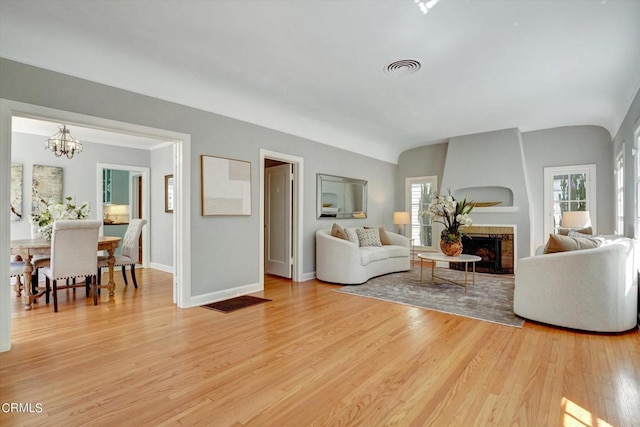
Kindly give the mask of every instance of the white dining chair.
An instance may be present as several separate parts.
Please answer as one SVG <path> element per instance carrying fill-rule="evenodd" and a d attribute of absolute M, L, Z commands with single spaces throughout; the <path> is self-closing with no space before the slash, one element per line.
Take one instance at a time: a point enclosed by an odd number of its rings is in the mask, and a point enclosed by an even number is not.
<path fill-rule="evenodd" d="M 42 271 L 46 278 L 46 285 L 47 301 L 49 293 L 53 291 L 54 312 L 58 312 L 57 290 L 73 288 L 84 286 L 88 292 L 89 280 L 93 286 L 93 292 L 94 305 L 98 304 L 98 295 L 95 277 L 97 266 L 97 248 L 101 221 L 89 220 L 56 220 L 53 225 L 51 245 L 51 254 L 49 266 L 43 267 Z M 74 279 L 78 277 L 85 277 L 85 284 L 68 283 L 62 287 L 57 285 L 58 280 Z M 53 282 L 53 289 L 50 288 L 50 282 Z"/>
<path fill-rule="evenodd" d="M 131 275 L 135 288 L 138 288 L 135 273 L 135 266 L 138 260 L 139 244 L 139 239 L 143 226 L 148 222 L 144 219 L 131 219 L 124 236 L 121 247 L 122 251 L 120 255 L 115 255 L 115 266 L 121 266 L 125 285 L 128 285 L 126 274 L 126 266 L 130 264 Z M 98 259 L 98 284 L 101 284 L 101 274 L 102 268 L 108 268 L 108 256 L 100 256 Z"/>

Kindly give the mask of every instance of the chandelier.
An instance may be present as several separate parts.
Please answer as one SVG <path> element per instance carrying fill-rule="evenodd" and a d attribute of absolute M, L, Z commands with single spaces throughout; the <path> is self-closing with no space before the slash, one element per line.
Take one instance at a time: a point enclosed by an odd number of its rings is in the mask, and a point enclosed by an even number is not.
<path fill-rule="evenodd" d="M 83 145 L 75 138 L 71 135 L 69 129 L 67 129 L 65 125 L 59 127 L 59 131 L 45 141 L 45 149 L 51 150 L 58 157 L 65 156 L 69 159 L 72 159 L 75 153 L 80 153 L 83 149 Z"/>

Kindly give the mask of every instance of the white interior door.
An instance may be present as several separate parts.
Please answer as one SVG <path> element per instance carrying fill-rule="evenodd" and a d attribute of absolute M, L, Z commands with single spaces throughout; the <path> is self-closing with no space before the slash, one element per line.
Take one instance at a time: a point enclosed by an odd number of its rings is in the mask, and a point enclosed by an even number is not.
<path fill-rule="evenodd" d="M 265 192 L 266 196 L 265 205 L 265 273 L 291 278 L 292 262 L 291 240 L 292 220 L 292 164 L 285 164 L 265 169 Z"/>

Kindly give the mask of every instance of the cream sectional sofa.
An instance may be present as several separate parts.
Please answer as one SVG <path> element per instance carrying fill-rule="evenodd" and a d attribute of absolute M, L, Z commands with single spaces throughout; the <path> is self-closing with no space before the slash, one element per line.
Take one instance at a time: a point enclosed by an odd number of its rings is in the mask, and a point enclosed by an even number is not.
<path fill-rule="evenodd" d="M 373 277 L 394 272 L 406 271 L 410 269 L 410 240 L 402 235 L 385 231 L 391 245 L 361 247 L 350 241 L 332 236 L 330 229 L 321 229 L 316 232 L 316 277 L 320 280 L 333 283 L 344 284 L 361 284 Z"/>
<path fill-rule="evenodd" d="M 516 271 L 514 297 L 514 313 L 522 317 L 545 323 L 574 329 L 601 332 L 620 332 L 635 328 L 638 322 L 638 273 L 640 253 L 638 241 L 620 236 L 603 236 L 595 238 L 601 240 L 601 245 L 595 248 L 546 254 L 543 253 L 543 247 L 538 248 L 535 256 L 519 259 Z"/>

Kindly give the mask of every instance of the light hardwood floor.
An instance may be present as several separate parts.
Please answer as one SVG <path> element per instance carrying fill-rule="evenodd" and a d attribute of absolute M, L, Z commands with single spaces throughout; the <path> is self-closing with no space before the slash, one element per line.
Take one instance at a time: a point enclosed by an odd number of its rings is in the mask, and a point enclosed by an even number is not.
<path fill-rule="evenodd" d="M 416 426 L 636 426 L 640 425 L 640 334 L 638 330 L 616 335 L 578 333 L 528 322 L 520 329 L 334 292 L 336 286 L 314 281 L 295 283 L 268 277 L 263 294 L 274 301 L 227 314 L 201 308 L 177 309 L 171 302 L 171 275 L 149 269 L 139 272 L 140 288 L 124 287 L 119 273 L 115 300 L 109 301 L 104 291 L 100 305 L 94 307 L 81 288 L 72 302 L 60 291 L 60 312 L 55 314 L 42 300 L 34 310 L 25 312 L 16 298 L 13 313 L 13 349 L 0 355 L 0 425 L 74 426 L 79 425 L 139 426 L 176 425 L 238 426 L 379 425 Z M 10 402 L 42 406 L 42 413 L 5 413 Z"/>

